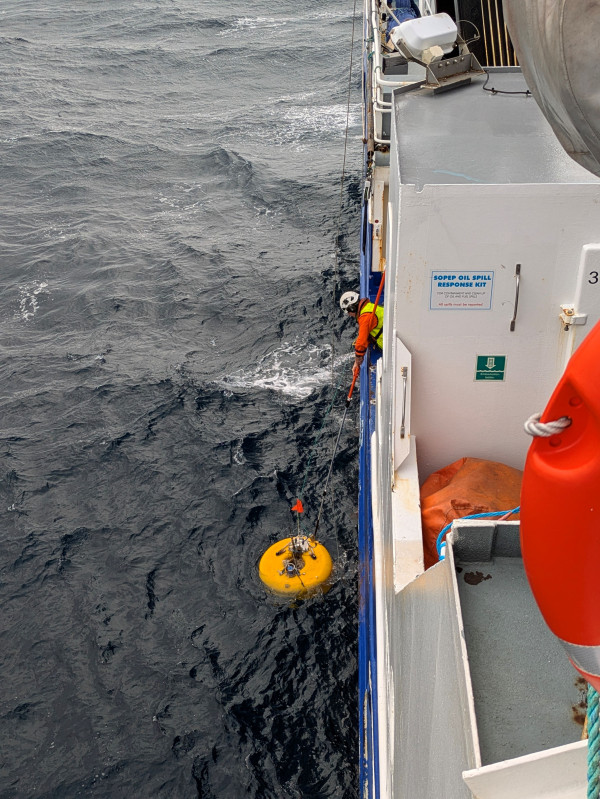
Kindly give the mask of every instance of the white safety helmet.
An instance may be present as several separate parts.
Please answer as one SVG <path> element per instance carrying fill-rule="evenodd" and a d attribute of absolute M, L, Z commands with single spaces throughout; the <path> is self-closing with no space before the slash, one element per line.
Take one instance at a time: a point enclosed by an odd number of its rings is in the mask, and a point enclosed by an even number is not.
<path fill-rule="evenodd" d="M 348 312 L 356 312 L 359 300 L 359 294 L 354 291 L 348 291 L 343 293 L 340 299 L 340 307 L 343 311 Z"/>

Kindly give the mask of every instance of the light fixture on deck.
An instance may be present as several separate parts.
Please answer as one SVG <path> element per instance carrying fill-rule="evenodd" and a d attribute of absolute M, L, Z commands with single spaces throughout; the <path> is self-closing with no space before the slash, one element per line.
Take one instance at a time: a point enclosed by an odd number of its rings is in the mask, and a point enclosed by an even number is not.
<path fill-rule="evenodd" d="M 441 13 L 404 21 L 392 28 L 389 35 L 390 44 L 408 60 L 422 65 L 426 71 L 426 80 L 405 88 L 413 88 L 424 85 L 437 92 L 469 83 L 474 75 L 484 74 L 483 69 L 460 35 L 456 24 L 448 14 Z M 459 54 L 445 58 L 457 47 Z"/>

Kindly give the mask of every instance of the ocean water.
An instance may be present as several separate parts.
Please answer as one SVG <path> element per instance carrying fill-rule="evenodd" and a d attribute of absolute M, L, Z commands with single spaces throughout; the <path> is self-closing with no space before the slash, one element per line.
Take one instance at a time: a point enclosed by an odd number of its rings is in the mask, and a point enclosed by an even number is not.
<path fill-rule="evenodd" d="M 267 596 L 256 574 L 261 552 L 291 531 L 291 506 L 303 486 L 308 528 L 313 526 L 350 378 L 352 332 L 333 305 L 332 290 L 353 287 L 357 277 L 360 140 L 360 23 L 350 99 L 346 176 L 341 188 L 353 8 L 342 0 L 212 5 L 204 0 L 5 0 L 0 7 L 1 336 L 0 607 L 0 797 L 81 797 L 357 797 L 357 409 L 349 413 L 320 527 L 320 538 L 335 558 L 335 578 L 329 593 L 289 604 Z"/>

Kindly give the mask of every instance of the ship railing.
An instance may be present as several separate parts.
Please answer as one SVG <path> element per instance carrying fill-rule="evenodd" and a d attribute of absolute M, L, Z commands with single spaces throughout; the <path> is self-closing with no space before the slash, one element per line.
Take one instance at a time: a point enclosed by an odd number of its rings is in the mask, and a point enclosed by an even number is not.
<path fill-rule="evenodd" d="M 384 98 L 395 89 L 421 81 L 421 75 L 408 80 L 405 76 L 391 77 L 385 77 L 384 39 L 385 35 L 386 22 L 382 20 L 382 14 L 393 17 L 393 8 L 384 0 L 366 0 L 366 15 L 367 27 L 365 40 L 367 64 L 371 64 L 366 76 L 369 81 L 370 101 L 372 116 L 372 130 L 367 133 L 367 141 L 374 146 L 385 147 L 389 146 L 391 140 L 384 129 L 384 115 L 391 114 L 392 102 Z M 421 0 L 418 4 L 421 15 L 436 13 L 435 3 L 428 0 Z"/>

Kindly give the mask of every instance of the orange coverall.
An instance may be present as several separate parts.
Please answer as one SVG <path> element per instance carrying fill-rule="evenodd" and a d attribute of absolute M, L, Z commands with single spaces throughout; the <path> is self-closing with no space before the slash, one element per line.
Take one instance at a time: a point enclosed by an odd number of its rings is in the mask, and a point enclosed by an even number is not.
<path fill-rule="evenodd" d="M 378 325 L 378 319 L 376 313 L 363 313 L 361 316 L 361 309 L 370 301 L 364 298 L 360 300 L 357 311 L 357 320 L 359 327 L 359 333 L 354 343 L 355 352 L 357 357 L 362 359 L 366 353 L 369 345 L 369 334 Z"/>

